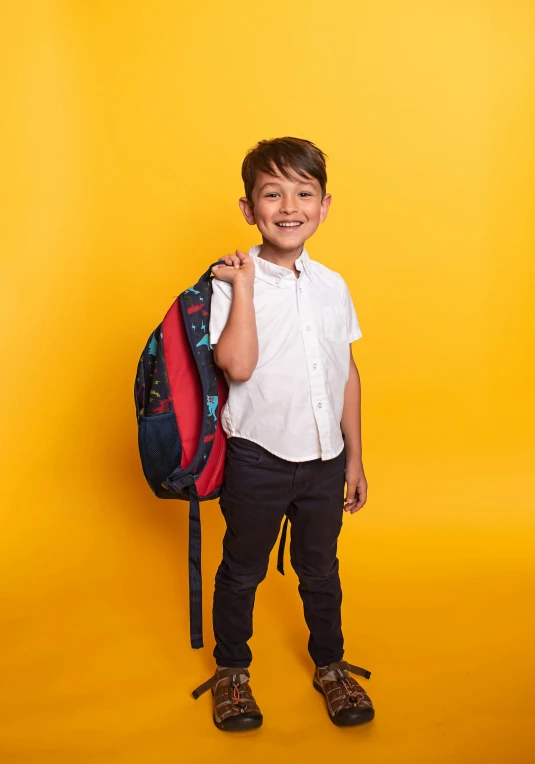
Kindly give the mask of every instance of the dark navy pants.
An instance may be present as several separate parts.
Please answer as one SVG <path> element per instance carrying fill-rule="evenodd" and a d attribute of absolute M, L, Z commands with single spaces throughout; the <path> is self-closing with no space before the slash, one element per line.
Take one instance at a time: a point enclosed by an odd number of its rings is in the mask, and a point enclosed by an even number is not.
<path fill-rule="evenodd" d="M 227 460 L 220 504 L 227 525 L 223 543 L 223 558 L 216 575 L 213 608 L 213 624 L 216 643 L 214 655 L 218 666 L 249 667 L 252 657 L 248 642 L 252 634 L 252 616 L 257 585 L 266 577 L 270 553 L 276 542 L 283 518 L 287 514 L 291 522 L 290 545 L 291 563 L 299 579 L 299 592 L 303 603 L 305 619 L 310 632 L 308 651 L 315 665 L 322 666 L 341 660 L 344 652 L 341 624 L 341 591 L 337 553 L 337 541 L 342 525 L 344 498 L 345 451 L 333 459 L 291 462 L 278 457 L 252 442 L 241 438 L 232 437 L 227 440 Z"/>

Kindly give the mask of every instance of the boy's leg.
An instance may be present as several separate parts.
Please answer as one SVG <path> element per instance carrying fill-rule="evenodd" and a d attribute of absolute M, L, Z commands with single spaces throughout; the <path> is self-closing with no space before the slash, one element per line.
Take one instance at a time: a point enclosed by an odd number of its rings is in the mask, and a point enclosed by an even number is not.
<path fill-rule="evenodd" d="M 213 625 L 216 642 L 214 656 L 218 666 L 237 668 L 249 668 L 252 656 L 247 643 L 252 635 L 252 617 L 256 588 L 266 575 L 270 553 L 277 539 L 282 520 L 291 500 L 291 490 L 297 465 L 275 456 L 256 444 L 241 438 L 231 437 L 227 443 L 227 459 L 224 483 L 220 503 L 227 527 L 223 542 L 223 559 L 216 574 L 213 607 Z"/>
<path fill-rule="evenodd" d="M 301 490 L 293 499 L 288 513 L 291 523 L 291 536 L 290 549 L 291 563 L 299 578 L 299 592 L 303 602 L 304 614 L 310 633 L 308 648 L 310 655 L 316 666 L 325 666 L 341 660 L 344 653 L 341 620 L 341 609 L 342 595 L 337 554 L 337 540 L 342 526 L 345 478 L 345 450 L 339 456 L 327 461 L 316 460 L 300 464 L 298 473 Z"/>

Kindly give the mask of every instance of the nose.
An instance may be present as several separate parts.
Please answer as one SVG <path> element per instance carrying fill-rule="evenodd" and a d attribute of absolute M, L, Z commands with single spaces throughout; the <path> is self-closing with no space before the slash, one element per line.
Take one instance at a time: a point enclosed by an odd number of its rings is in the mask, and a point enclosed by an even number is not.
<path fill-rule="evenodd" d="M 292 197 L 283 197 L 281 200 L 281 204 L 280 209 L 281 213 L 288 214 L 295 214 L 298 210 L 298 206 L 296 200 Z"/>

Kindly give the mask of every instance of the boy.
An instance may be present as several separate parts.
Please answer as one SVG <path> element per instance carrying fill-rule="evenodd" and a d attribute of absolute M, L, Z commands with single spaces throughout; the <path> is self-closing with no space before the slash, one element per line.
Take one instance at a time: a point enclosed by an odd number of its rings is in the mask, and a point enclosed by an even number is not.
<path fill-rule="evenodd" d="M 369 677 L 369 672 L 344 662 L 340 611 L 342 595 L 338 571 L 337 544 L 344 510 L 354 514 L 366 503 L 367 486 L 361 458 L 360 407 L 360 378 L 351 354 L 350 343 L 362 336 L 349 291 L 341 275 L 310 259 L 303 244 L 326 218 L 332 197 L 326 191 L 325 154 L 308 140 L 289 137 L 259 142 L 246 156 L 241 169 L 246 193 L 238 202 L 248 224 L 258 226 L 263 244 L 221 259 L 225 262 L 213 268 L 213 293 L 209 331 L 216 364 L 223 370 L 229 385 L 229 396 L 222 413 L 222 425 L 227 437 L 227 460 L 220 502 L 227 528 L 223 543 L 223 558 L 216 575 L 213 608 L 216 673 L 195 692 L 199 694 L 210 687 L 214 696 L 214 722 L 219 729 L 233 731 L 258 728 L 264 720 L 248 683 L 252 655 L 247 643 L 252 634 L 252 615 L 256 589 L 266 574 L 270 555 L 285 515 L 291 520 L 290 558 L 299 579 L 299 590 L 310 635 L 308 649 L 315 666 L 313 686 L 324 694 L 331 720 L 341 727 L 369 722 L 375 714 L 371 699 L 349 672 Z M 344 504 L 344 481 L 348 486 Z"/>

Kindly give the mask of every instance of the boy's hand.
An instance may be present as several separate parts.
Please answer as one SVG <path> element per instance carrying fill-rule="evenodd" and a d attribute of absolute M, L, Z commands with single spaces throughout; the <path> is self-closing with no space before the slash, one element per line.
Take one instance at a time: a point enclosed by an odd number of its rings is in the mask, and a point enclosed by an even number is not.
<path fill-rule="evenodd" d="M 345 476 L 347 487 L 344 511 L 348 511 L 352 514 L 359 510 L 365 504 L 367 497 L 367 483 L 361 458 L 348 458 L 346 462 L 345 472 Z"/>
<path fill-rule="evenodd" d="M 236 255 L 228 255 L 221 259 L 221 265 L 217 265 L 212 268 L 212 274 L 217 278 L 232 283 L 239 279 L 244 283 L 253 285 L 255 273 L 254 263 L 248 254 L 236 249 Z"/>

